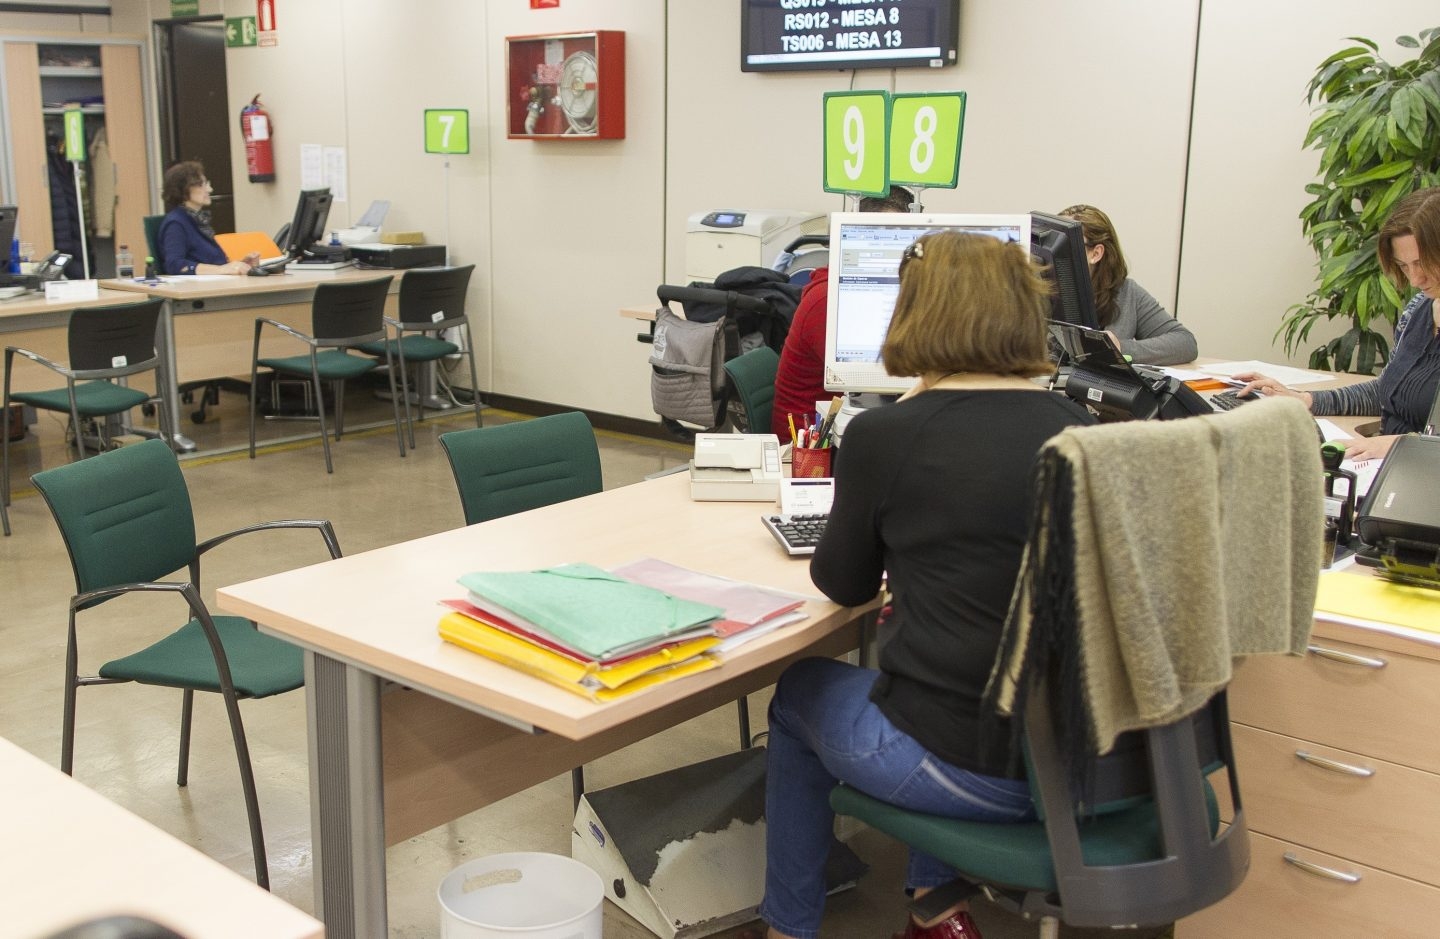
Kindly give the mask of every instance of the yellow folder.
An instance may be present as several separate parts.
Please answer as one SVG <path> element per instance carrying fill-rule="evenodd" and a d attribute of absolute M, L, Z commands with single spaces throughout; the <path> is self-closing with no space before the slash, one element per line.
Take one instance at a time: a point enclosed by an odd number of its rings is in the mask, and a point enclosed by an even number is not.
<path fill-rule="evenodd" d="M 715 667 L 719 662 L 703 653 L 721 641 L 709 635 L 610 665 L 578 662 L 454 611 L 442 616 L 439 625 L 440 637 L 454 644 L 596 701 L 606 701 L 664 682 Z"/>
<path fill-rule="evenodd" d="M 1398 583 L 1376 576 L 1366 576 L 1344 571 L 1334 571 L 1321 573 L 1315 604 L 1316 610 L 1358 619 L 1377 621 L 1432 632 L 1440 632 L 1440 590 Z"/>

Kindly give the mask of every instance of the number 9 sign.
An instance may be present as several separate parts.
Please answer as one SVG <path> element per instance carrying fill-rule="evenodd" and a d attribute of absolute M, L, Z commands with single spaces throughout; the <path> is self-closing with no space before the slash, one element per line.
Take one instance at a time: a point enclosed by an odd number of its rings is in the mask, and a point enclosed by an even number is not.
<path fill-rule="evenodd" d="M 917 187 L 954 188 L 958 181 L 958 168 L 966 102 L 966 92 L 933 94 L 897 94 L 892 97 L 889 140 L 889 180 L 891 184 Z"/>
<path fill-rule="evenodd" d="M 882 196 L 889 190 L 887 131 L 889 123 L 890 97 L 885 91 L 830 92 L 824 95 L 824 191 Z"/>

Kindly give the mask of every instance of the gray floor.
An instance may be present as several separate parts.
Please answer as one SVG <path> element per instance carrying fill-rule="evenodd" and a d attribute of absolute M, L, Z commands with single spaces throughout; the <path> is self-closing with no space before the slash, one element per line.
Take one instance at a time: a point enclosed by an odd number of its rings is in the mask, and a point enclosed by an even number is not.
<path fill-rule="evenodd" d="M 389 425 L 353 431 L 334 447 L 335 474 L 325 474 L 318 440 L 288 440 L 307 428 L 293 422 L 266 422 L 260 438 L 273 442 L 252 462 L 241 449 L 246 433 L 245 399 L 227 394 L 203 425 L 186 424 L 185 429 L 206 451 L 183 462 L 202 538 L 257 521 L 286 517 L 324 517 L 333 520 L 344 551 L 353 553 L 458 526 L 463 518 L 437 435 L 474 424 L 469 410 L 433 417 L 417 430 L 418 448 L 401 460 Z M 79 696 L 75 777 L 116 802 L 249 878 L 253 871 L 239 785 L 220 701 L 213 696 L 198 696 L 189 787 L 174 786 L 179 697 L 174 691 L 134 686 L 83 688 Z M 13 537 L 0 540 L 4 592 L 0 653 L 0 735 L 58 766 L 66 605 L 74 586 L 65 552 L 43 502 L 28 485 L 28 474 L 69 460 L 62 423 L 43 413 L 27 439 L 12 445 Z M 389 849 L 389 905 L 392 937 L 431 937 L 440 935 L 435 889 L 444 874 L 466 859 L 509 850 L 569 851 L 570 779 L 565 775 Z M 259 788 L 274 893 L 302 909 L 313 910 L 303 695 L 293 694 L 242 704 Z M 873 869 L 858 888 L 830 900 L 824 934 L 842 937 L 884 937 L 903 926 L 903 850 L 875 832 L 861 831 L 850 842 Z M 598 789 L 724 752 L 735 746 L 734 712 L 727 707 L 588 765 L 587 783 Z M 203 595 L 212 599 L 214 587 L 323 559 L 320 541 L 306 533 L 275 533 L 219 550 L 204 571 Z M 144 599 L 114 604 L 81 620 L 81 670 L 139 646 L 156 616 L 168 623 L 174 608 Z M 599 434 L 606 488 L 623 486 L 686 461 L 687 446 L 603 432 Z M 1036 935 L 1035 928 L 986 907 L 976 914 L 989 939 Z M 346 397 L 351 427 L 389 417 L 389 407 L 359 388 Z M 605 937 L 641 937 L 650 935 L 624 913 L 606 905 Z M 752 722 L 762 729 L 768 692 L 751 699 Z M 525 417 L 489 409 L 487 425 Z"/>

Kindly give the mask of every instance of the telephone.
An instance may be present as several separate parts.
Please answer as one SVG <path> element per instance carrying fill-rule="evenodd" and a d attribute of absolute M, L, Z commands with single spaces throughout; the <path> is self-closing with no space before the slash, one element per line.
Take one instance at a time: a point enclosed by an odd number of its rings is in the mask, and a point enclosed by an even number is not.
<path fill-rule="evenodd" d="M 695 435 L 695 455 L 689 466 L 692 499 L 698 501 L 744 501 L 773 502 L 777 500 L 782 477 L 779 442 L 775 434 L 733 434 L 699 433 Z"/>
<path fill-rule="evenodd" d="M 65 269 L 72 259 L 71 255 L 58 251 L 54 251 L 38 263 L 33 271 L 34 275 L 40 283 L 63 279 Z"/>

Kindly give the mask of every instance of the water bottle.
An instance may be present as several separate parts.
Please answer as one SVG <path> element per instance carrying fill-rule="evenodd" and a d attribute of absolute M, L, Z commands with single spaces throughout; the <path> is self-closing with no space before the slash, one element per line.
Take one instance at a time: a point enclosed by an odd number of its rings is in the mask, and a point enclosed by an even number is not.
<path fill-rule="evenodd" d="M 134 279 L 134 261 L 132 253 L 126 244 L 120 244 L 116 256 L 116 277 L 120 279 Z"/>

